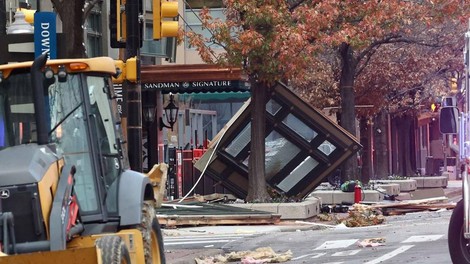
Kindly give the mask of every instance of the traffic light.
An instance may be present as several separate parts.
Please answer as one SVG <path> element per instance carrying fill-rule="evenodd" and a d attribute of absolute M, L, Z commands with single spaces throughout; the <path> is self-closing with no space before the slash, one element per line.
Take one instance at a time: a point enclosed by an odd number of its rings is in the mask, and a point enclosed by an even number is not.
<path fill-rule="evenodd" d="M 125 65 L 124 61 L 120 60 L 115 60 L 115 65 L 118 72 L 115 76 L 112 77 L 113 84 L 114 83 L 123 83 L 126 77 Z"/>
<path fill-rule="evenodd" d="M 113 48 L 125 48 L 126 46 L 125 37 L 126 39 L 126 15 L 124 7 L 125 1 L 119 0 L 111 0 L 110 3 L 109 24 L 110 34 L 110 46 Z"/>
<path fill-rule="evenodd" d="M 121 60 L 115 60 L 115 65 L 118 72 L 112 79 L 113 83 L 122 83 L 126 80 L 130 82 L 137 82 L 137 77 L 138 79 L 137 72 L 138 72 L 137 67 L 137 57 L 130 57 L 132 58 L 128 58 L 125 62 Z"/>
<path fill-rule="evenodd" d="M 164 0 L 153 0 L 153 39 L 158 40 L 164 37 L 176 37 L 178 33 L 178 21 L 173 21 L 174 18 L 178 17 L 178 2 L 172 2 Z"/>
<path fill-rule="evenodd" d="M 440 103 L 432 103 L 431 106 L 431 111 L 434 112 L 438 112 L 441 105 Z"/>
<path fill-rule="evenodd" d="M 136 83 L 138 76 L 137 61 L 137 57 L 131 57 L 126 60 L 126 66 L 125 64 L 126 70 L 126 80 L 129 80 L 127 81 Z"/>

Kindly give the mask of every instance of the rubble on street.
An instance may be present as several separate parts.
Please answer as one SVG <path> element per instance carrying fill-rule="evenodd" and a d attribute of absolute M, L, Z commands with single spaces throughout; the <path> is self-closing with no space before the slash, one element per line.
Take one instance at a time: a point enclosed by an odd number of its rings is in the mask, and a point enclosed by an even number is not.
<path fill-rule="evenodd" d="M 292 259 L 292 252 L 289 250 L 283 253 L 277 253 L 270 247 L 262 247 L 256 249 L 253 251 L 246 251 L 230 252 L 224 255 L 219 255 L 211 257 L 202 258 L 196 258 L 195 260 L 197 264 L 220 264 L 234 262 L 239 262 L 243 264 L 250 264 L 273 263 L 281 263 L 286 262 Z"/>

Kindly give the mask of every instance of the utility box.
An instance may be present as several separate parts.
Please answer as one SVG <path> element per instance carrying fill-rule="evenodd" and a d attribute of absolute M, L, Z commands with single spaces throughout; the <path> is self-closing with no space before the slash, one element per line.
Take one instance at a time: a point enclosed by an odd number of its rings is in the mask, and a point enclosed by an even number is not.
<path fill-rule="evenodd" d="M 457 180 L 456 166 L 447 166 L 447 171 L 449 179 L 450 180 Z"/>

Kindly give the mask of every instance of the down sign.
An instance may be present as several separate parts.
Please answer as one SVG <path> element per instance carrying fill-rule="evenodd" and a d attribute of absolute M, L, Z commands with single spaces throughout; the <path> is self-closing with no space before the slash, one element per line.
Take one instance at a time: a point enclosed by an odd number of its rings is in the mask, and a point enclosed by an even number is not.
<path fill-rule="evenodd" d="M 34 36 L 35 58 L 44 53 L 49 54 L 50 59 L 57 59 L 57 47 L 56 24 L 56 14 L 53 12 L 36 12 L 34 16 Z"/>

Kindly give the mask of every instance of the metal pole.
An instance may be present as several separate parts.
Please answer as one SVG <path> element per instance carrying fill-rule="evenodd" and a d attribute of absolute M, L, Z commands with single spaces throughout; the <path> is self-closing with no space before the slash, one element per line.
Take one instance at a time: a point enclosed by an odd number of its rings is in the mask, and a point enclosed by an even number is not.
<path fill-rule="evenodd" d="M 6 16 L 6 4 L 5 0 L 0 0 L 0 36 L 5 36 L 6 34 L 6 21 L 7 23 Z"/>
<path fill-rule="evenodd" d="M 143 168 L 142 129 L 142 111 L 141 94 L 140 71 L 140 58 L 139 49 L 140 43 L 139 10 L 139 0 L 127 0 L 125 4 L 126 20 L 126 52 L 125 56 L 126 60 L 133 57 L 137 57 L 137 79 L 136 83 L 132 83 L 126 80 L 124 84 L 127 92 L 128 118 L 127 128 L 128 136 L 129 160 L 131 168 L 136 171 L 142 172 Z"/>
<path fill-rule="evenodd" d="M 468 239 L 470 238 L 470 222 L 469 224 L 470 216 L 469 203 L 468 198 L 470 193 L 470 189 L 469 182 L 470 182 L 468 170 L 469 170 L 469 165 L 466 160 L 468 157 L 468 147 L 467 143 L 469 142 L 468 123 L 469 114 L 470 106 L 470 98 L 469 89 L 470 85 L 469 81 L 470 65 L 470 18 L 469 21 L 469 29 L 465 35 L 465 48 L 464 52 L 465 72 L 465 104 L 464 111 L 461 116 L 463 124 L 461 132 L 462 134 L 463 142 L 458 142 L 464 146 L 459 148 L 463 150 L 463 155 L 460 156 L 464 158 L 465 166 L 465 170 L 463 173 L 462 181 L 463 187 L 464 213 L 464 237 Z"/>

